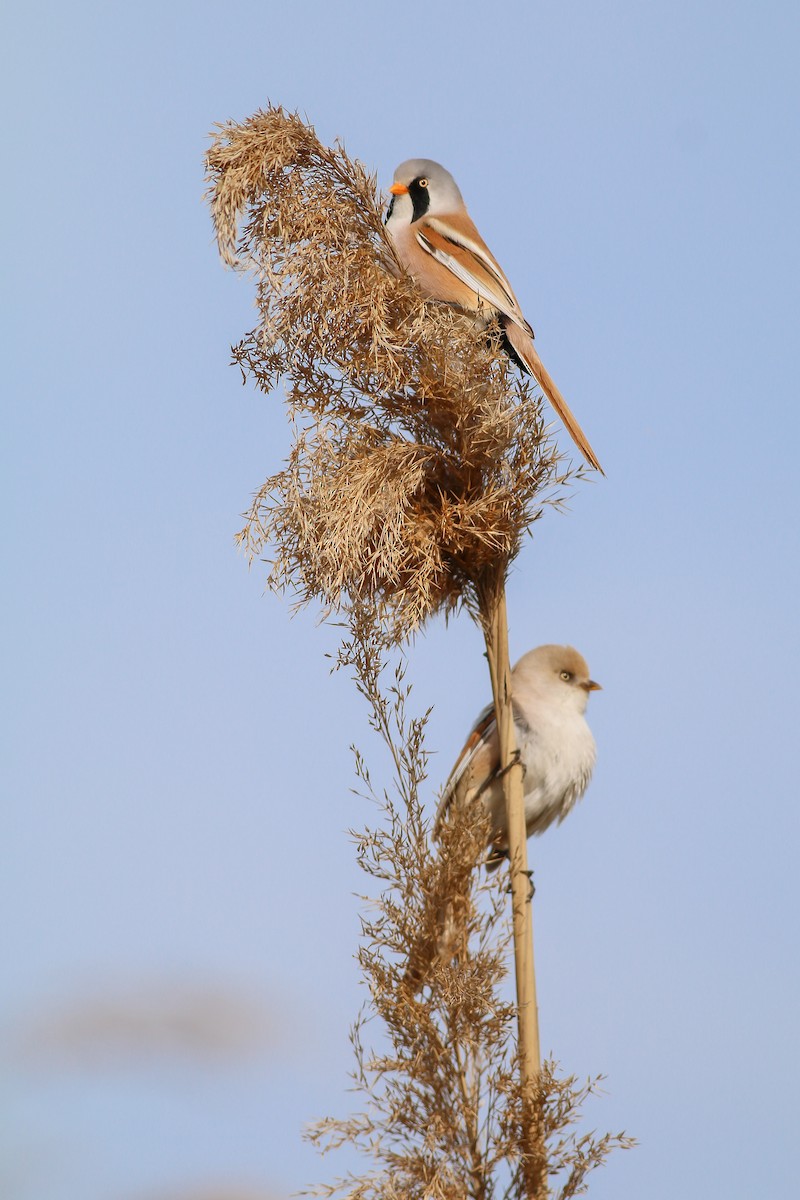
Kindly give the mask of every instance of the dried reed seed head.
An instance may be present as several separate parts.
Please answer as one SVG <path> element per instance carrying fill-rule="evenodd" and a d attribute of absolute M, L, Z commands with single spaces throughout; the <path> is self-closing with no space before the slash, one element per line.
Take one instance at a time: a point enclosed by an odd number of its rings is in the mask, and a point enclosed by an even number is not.
<path fill-rule="evenodd" d="M 504 879 L 474 870 L 475 859 L 484 853 L 490 817 L 479 797 L 465 803 L 461 819 L 447 822 L 438 847 L 429 839 L 420 798 L 429 762 L 424 749 L 425 717 L 410 716 L 411 693 L 400 665 L 390 676 L 369 619 L 339 650 L 343 665 L 351 667 L 371 710 L 371 724 L 392 750 L 391 786 L 374 789 L 363 756 L 355 755 L 361 793 L 383 811 L 379 825 L 356 835 L 359 863 L 381 889 L 378 898 L 366 897 L 358 959 L 369 1000 L 350 1035 L 357 1061 L 352 1079 L 363 1103 L 353 1115 L 316 1122 L 309 1138 L 323 1149 L 346 1144 L 363 1152 L 366 1161 L 356 1174 L 317 1189 L 316 1194 L 363 1200 L 384 1200 L 388 1196 L 489 1200 L 493 1197 L 549 1194 L 556 1200 L 585 1194 L 587 1176 L 613 1149 L 631 1144 L 625 1135 L 597 1135 L 577 1130 L 581 1104 L 594 1086 L 556 1077 L 551 1063 L 544 1063 L 534 1094 L 519 1075 L 515 1046 L 516 1007 L 498 986 L 506 973 L 510 932 Z M 542 1132 L 532 1152 L 531 1127 Z"/>
<path fill-rule="evenodd" d="M 404 638 L 437 611 L 475 605 L 477 590 L 492 573 L 502 577 L 526 530 L 569 478 L 546 435 L 539 399 L 499 353 L 495 340 L 454 309 L 424 301 L 412 281 L 401 273 L 385 234 L 375 179 L 339 146 L 324 148 L 309 125 L 279 108 L 270 108 L 241 123 L 219 128 L 208 155 L 210 203 L 221 253 L 227 262 L 256 271 L 259 323 L 234 350 L 235 361 L 266 392 L 282 382 L 295 430 L 295 442 L 285 468 L 267 480 L 256 496 L 239 539 L 251 556 L 270 555 L 270 585 L 292 590 L 302 604 L 316 598 L 330 611 L 369 607 L 393 640 Z"/>

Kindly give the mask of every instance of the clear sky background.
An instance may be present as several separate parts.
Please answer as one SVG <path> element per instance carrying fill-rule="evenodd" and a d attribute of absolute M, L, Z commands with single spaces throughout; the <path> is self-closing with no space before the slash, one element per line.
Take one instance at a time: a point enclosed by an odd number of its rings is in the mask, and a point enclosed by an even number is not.
<path fill-rule="evenodd" d="M 364 707 L 347 678 L 328 673 L 335 633 L 264 591 L 232 544 L 251 493 L 283 461 L 289 438 L 281 403 L 242 386 L 228 349 L 253 322 L 251 285 L 220 266 L 202 196 L 203 154 L 213 122 L 245 118 L 269 100 L 306 113 L 325 142 L 338 137 L 387 184 L 399 160 L 429 155 L 450 168 L 537 332 L 537 343 L 609 475 L 576 490 L 568 515 L 547 514 L 516 563 L 509 594 L 513 656 L 547 640 L 576 644 L 605 688 L 589 705 L 600 756 L 589 794 L 566 823 L 532 844 L 542 1040 L 569 1072 L 607 1075 L 607 1094 L 589 1107 L 588 1125 L 634 1133 L 641 1143 L 593 1177 L 594 1200 L 786 1196 L 796 1176 L 798 953 L 797 638 L 798 10 L 795 3 L 417 3 L 43 4 L 30 0 L 5 16 L 3 225 L 8 286 L 4 334 L 6 797 L 3 828 L 0 1193 L 15 1200 L 153 1200 L 227 1188 L 225 1196 L 282 1196 L 353 1165 L 347 1154 L 323 1161 L 300 1138 L 304 1122 L 348 1111 L 349 1025 L 363 997 L 356 969 L 360 877 L 347 831 L 374 816 L 352 788 L 351 741 L 371 752 Z M 479 635 L 466 618 L 432 625 L 409 650 L 418 708 L 433 705 L 431 801 L 489 691 Z"/>

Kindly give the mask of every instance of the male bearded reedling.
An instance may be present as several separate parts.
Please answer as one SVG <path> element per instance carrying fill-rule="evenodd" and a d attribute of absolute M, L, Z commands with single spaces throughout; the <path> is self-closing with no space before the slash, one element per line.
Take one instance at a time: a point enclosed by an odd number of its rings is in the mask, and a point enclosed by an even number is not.
<path fill-rule="evenodd" d="M 602 473 L 602 468 L 583 431 L 541 361 L 533 344 L 534 335 L 504 274 L 470 218 L 459 189 L 449 171 L 430 159 L 411 159 L 397 167 L 390 190 L 393 195 L 386 217 L 386 226 L 400 262 L 428 298 L 448 302 L 486 322 L 493 317 L 500 323 L 506 352 L 521 369 L 534 377 L 587 463 Z"/>
<path fill-rule="evenodd" d="M 544 645 L 525 654 L 511 671 L 511 691 L 517 747 L 524 773 L 523 788 L 527 836 L 543 832 L 551 823 L 562 820 L 586 791 L 595 761 L 595 742 L 584 716 L 590 692 L 601 689 L 591 677 L 585 659 L 572 646 Z M 434 836 L 440 836 L 444 822 L 468 810 L 471 802 L 479 798 L 489 811 L 490 827 L 487 868 L 494 871 L 508 854 L 507 819 L 494 706 L 490 705 L 479 716 L 444 788 L 434 824 Z M 410 951 L 404 978 L 407 986 L 415 993 L 424 985 L 433 962 L 446 961 L 458 954 L 466 936 L 466 893 L 455 895 L 443 884 L 438 888 L 430 922 L 422 928 Z M 460 873 L 464 888 L 469 873 Z"/>

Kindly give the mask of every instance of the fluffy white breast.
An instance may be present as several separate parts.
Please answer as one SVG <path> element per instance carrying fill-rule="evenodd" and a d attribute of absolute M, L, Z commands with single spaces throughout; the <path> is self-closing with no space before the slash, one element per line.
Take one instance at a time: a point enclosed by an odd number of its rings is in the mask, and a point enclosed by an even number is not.
<path fill-rule="evenodd" d="M 535 721 L 530 722 L 520 714 L 515 722 L 518 746 L 524 770 L 523 786 L 527 834 L 542 833 L 552 822 L 563 820 L 586 790 L 594 767 L 596 752 L 594 738 L 584 717 L 575 702 L 562 705 L 549 705 L 538 710 Z M 489 790 L 486 799 L 495 829 L 505 838 L 507 827 L 502 783 L 498 779 Z"/>
<path fill-rule="evenodd" d="M 539 833 L 555 820 L 562 821 L 585 791 L 592 774 L 596 753 L 594 738 L 582 713 L 574 707 L 553 710 L 538 718 L 535 728 L 517 726 L 521 756 L 527 770 L 524 783 L 526 822 L 528 834 Z"/>

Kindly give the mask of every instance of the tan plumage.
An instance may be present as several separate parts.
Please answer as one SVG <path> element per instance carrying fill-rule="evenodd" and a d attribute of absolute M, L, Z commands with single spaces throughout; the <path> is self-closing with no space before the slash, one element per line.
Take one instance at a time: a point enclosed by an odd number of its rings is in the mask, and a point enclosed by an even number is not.
<path fill-rule="evenodd" d="M 533 344 L 534 334 L 517 301 L 511 285 L 470 218 L 460 192 L 451 175 L 439 164 L 427 159 L 413 159 L 401 164 L 396 170 L 392 187 L 393 199 L 386 217 L 387 229 L 401 263 L 428 297 L 451 303 L 485 320 L 495 316 L 503 329 L 510 355 L 527 371 L 533 375 L 586 461 L 602 473 L 598 460 L 575 417 L 541 361 Z"/>
<path fill-rule="evenodd" d="M 601 686 L 591 679 L 585 659 L 574 647 L 549 644 L 525 653 L 510 674 L 516 740 L 523 772 L 523 791 L 527 835 L 542 833 L 552 822 L 563 820 L 587 789 L 595 761 L 595 742 L 584 716 L 589 695 Z M 458 822 L 473 819 L 478 801 L 484 805 L 489 816 L 488 870 L 496 869 L 508 854 L 507 818 L 494 706 L 490 705 L 481 713 L 471 731 L 444 788 L 434 824 L 434 836 L 447 845 L 446 833 L 458 832 Z M 419 933 L 410 948 L 404 979 L 413 994 L 424 986 L 434 965 L 460 956 L 467 936 L 468 877 L 475 864 L 458 860 L 439 857 L 439 872 L 430 883 L 431 904 L 420 923 Z"/>
<path fill-rule="evenodd" d="M 587 788 L 595 760 L 595 744 L 584 715 L 589 694 L 601 687 L 591 677 L 584 657 L 571 646 L 543 645 L 523 656 L 511 672 L 512 700 L 517 744 L 524 771 L 523 786 L 527 835 L 542 833 L 553 821 L 562 821 Z M 494 709 L 492 704 L 479 715 L 445 785 L 434 822 L 435 836 L 452 807 L 474 796 L 481 797 L 491 816 L 490 866 L 498 865 L 507 849 L 505 797 L 499 770 L 499 748 Z"/>

